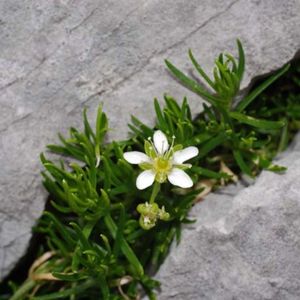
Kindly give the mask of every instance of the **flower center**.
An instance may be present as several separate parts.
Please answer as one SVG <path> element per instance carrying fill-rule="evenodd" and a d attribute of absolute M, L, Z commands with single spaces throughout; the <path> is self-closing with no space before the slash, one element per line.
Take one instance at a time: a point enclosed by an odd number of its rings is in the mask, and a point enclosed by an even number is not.
<path fill-rule="evenodd" d="M 166 173 L 170 170 L 172 166 L 169 160 L 165 158 L 161 157 L 157 157 L 154 161 L 154 168 L 157 173 Z"/>
<path fill-rule="evenodd" d="M 172 166 L 172 165 L 169 159 L 160 156 L 156 158 L 155 157 L 153 166 L 155 173 L 156 173 L 155 178 L 157 182 L 162 183 L 166 181 L 168 172 L 171 170 Z"/>

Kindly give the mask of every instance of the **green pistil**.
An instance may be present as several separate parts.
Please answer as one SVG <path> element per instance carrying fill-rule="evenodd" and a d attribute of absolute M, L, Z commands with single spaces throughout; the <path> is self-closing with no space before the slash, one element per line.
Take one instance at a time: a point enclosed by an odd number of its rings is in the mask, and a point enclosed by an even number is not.
<path fill-rule="evenodd" d="M 155 176 L 155 180 L 160 183 L 162 183 L 166 181 L 168 172 L 171 170 L 172 166 L 170 160 L 163 157 L 156 157 L 154 161 L 153 167 L 156 175 Z"/>
<path fill-rule="evenodd" d="M 156 173 L 166 173 L 172 168 L 172 164 L 170 163 L 169 159 L 167 159 L 163 157 L 156 157 L 154 161 L 154 169 Z"/>

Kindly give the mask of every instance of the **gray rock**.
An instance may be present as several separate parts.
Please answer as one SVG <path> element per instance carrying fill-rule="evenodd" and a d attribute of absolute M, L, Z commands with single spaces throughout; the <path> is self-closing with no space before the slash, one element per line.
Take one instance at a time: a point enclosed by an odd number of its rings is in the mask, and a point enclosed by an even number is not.
<path fill-rule="evenodd" d="M 84 105 L 89 107 L 89 115 L 92 121 L 96 114 L 96 108 L 101 101 L 110 119 L 110 138 L 125 138 L 127 131 L 126 124 L 133 113 L 143 121 L 153 125 L 152 99 L 167 92 L 181 99 L 183 95 L 188 95 L 194 112 L 199 112 L 201 100 L 189 93 L 174 81 L 164 67 L 163 58 L 169 58 L 188 72 L 187 49 L 191 47 L 207 71 L 211 68 L 215 55 L 224 50 L 236 53 L 235 39 L 239 37 L 244 43 L 248 63 L 244 84 L 245 88 L 254 76 L 267 73 L 281 66 L 292 58 L 299 48 L 299 0 L 281 1 L 277 0 L 263 1 L 252 0 L 200 1 L 155 1 L 135 0 L 117 1 L 75 0 L 41 1 L 19 0 L 9 1 L 1 0 L 0 5 L 1 12 L 0 23 L 0 163 L 0 279 L 8 273 L 26 249 L 32 226 L 40 215 L 47 195 L 41 186 L 39 153 L 44 150 L 46 144 L 55 142 L 57 131 L 64 133 L 71 126 L 81 127 L 81 113 Z"/>
<path fill-rule="evenodd" d="M 170 254 L 156 276 L 162 283 L 159 299 L 183 299 L 187 300 L 204 299 L 225 300 L 229 299 L 250 300 L 262 299 L 283 300 L 300 299 L 300 133 L 297 140 L 291 148 L 276 163 L 289 167 L 285 174 L 281 175 L 265 171 L 258 177 L 254 185 L 243 189 L 239 186 L 231 186 L 222 190 L 217 194 L 211 194 L 201 203 L 193 207 L 190 215 L 198 221 L 183 230 L 181 243 L 178 247 L 174 245 Z"/>

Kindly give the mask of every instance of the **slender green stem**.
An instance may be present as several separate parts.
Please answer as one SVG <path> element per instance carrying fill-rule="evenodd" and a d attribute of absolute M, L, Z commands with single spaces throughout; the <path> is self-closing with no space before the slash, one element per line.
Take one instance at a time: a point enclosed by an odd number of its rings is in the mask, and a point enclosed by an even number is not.
<path fill-rule="evenodd" d="M 156 181 L 155 181 L 152 192 L 150 199 L 150 204 L 154 203 L 157 195 L 160 190 L 160 183 Z"/>
<path fill-rule="evenodd" d="M 27 279 L 14 294 L 9 300 L 20 300 L 24 299 L 29 292 L 37 283 L 37 282 L 31 279 Z"/>

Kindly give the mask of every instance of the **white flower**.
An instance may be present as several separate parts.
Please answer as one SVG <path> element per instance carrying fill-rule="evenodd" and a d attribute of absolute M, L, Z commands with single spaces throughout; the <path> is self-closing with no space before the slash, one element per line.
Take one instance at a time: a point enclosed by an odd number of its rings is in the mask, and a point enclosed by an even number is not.
<path fill-rule="evenodd" d="M 145 150 L 146 154 L 138 151 L 125 152 L 124 157 L 126 161 L 132 164 L 138 164 L 144 171 L 137 177 L 136 184 L 138 189 L 142 190 L 152 185 L 155 180 L 160 183 L 165 182 L 167 178 L 171 184 L 184 188 L 192 187 L 193 183 L 190 177 L 183 170 L 191 167 L 191 164 L 184 164 L 184 162 L 198 155 L 198 148 L 192 146 L 182 149 L 181 145 L 173 146 L 175 137 L 173 137 L 173 141 L 170 147 L 167 139 L 165 135 L 162 131 L 158 130 L 153 134 L 153 143 L 149 137 L 149 141 L 145 141 Z"/>

